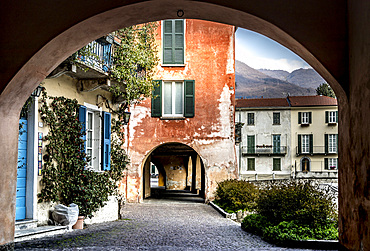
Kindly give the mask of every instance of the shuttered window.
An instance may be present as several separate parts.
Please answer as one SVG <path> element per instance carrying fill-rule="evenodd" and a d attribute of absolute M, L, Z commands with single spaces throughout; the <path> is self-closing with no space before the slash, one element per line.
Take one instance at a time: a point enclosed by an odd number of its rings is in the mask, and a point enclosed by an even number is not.
<path fill-rule="evenodd" d="M 298 124 L 304 125 L 308 125 L 312 123 L 312 112 L 298 112 Z"/>
<path fill-rule="evenodd" d="M 107 112 L 101 112 L 101 110 L 97 110 L 89 107 L 92 105 L 89 105 L 88 108 L 85 106 L 79 106 L 79 119 L 82 124 L 82 137 L 85 142 L 84 146 L 84 150 L 88 158 L 87 161 L 87 168 L 95 171 L 110 170 L 111 148 L 111 114 Z"/>
<path fill-rule="evenodd" d="M 184 43 L 185 45 L 184 38 L 185 38 L 184 33 L 184 20 L 164 20 L 163 23 L 163 64 L 184 64 Z"/>
<path fill-rule="evenodd" d="M 162 80 L 154 82 L 154 87 L 151 106 L 152 110 L 152 117 L 163 117 L 175 118 L 188 117 L 186 118 L 194 117 L 195 111 L 195 80 L 173 81 L 160 81 Z"/>
<path fill-rule="evenodd" d="M 279 158 L 273 158 L 273 171 L 281 171 L 281 159 Z"/>
<path fill-rule="evenodd" d="M 254 113 L 247 113 L 247 125 L 254 125 L 255 121 L 254 120 Z"/>
<path fill-rule="evenodd" d="M 247 161 L 247 171 L 255 171 L 255 158 L 248 158 Z"/>
<path fill-rule="evenodd" d="M 326 111 L 325 114 L 325 123 L 334 124 L 338 123 L 338 111 Z"/>

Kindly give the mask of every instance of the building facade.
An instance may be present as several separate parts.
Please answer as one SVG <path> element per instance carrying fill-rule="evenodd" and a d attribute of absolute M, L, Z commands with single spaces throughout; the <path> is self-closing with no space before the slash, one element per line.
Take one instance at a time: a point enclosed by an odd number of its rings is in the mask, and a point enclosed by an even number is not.
<path fill-rule="evenodd" d="M 234 98 L 235 78 L 234 37 L 235 27 L 206 21 L 194 20 L 167 20 L 159 22 L 157 42 L 160 49 L 160 60 L 155 77 L 156 83 L 152 99 L 145 99 L 139 104 L 133 105 L 130 110 L 132 115 L 127 130 L 126 148 L 131 162 L 121 188 L 126 195 L 128 201 L 140 201 L 145 198 L 151 196 L 150 179 L 150 162 L 157 167 L 159 174 L 159 186 L 169 190 L 190 190 L 198 193 L 208 200 L 213 198 L 213 192 L 217 186 L 217 182 L 229 178 L 237 178 L 238 174 L 234 142 Z"/>
<path fill-rule="evenodd" d="M 244 99 L 236 101 L 236 123 L 242 123 L 240 131 L 241 142 L 237 144 L 240 177 L 247 180 L 277 179 L 292 178 L 338 178 L 338 108 L 336 99 L 324 96 L 288 96 L 287 98 L 269 99 Z"/>

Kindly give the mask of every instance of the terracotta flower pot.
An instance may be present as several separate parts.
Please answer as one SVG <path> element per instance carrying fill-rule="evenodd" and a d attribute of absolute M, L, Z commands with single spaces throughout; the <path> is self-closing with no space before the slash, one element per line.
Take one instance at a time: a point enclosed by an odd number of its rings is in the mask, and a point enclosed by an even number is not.
<path fill-rule="evenodd" d="M 85 216 L 78 216 L 78 219 L 76 223 L 74 223 L 76 224 L 72 226 L 72 229 L 83 229 L 84 217 Z"/>

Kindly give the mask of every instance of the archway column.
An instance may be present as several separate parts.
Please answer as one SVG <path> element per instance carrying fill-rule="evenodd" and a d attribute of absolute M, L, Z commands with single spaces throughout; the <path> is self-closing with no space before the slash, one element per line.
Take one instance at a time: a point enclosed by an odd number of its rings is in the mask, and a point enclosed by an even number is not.
<path fill-rule="evenodd" d="M 9 111 L 5 110 L 0 105 L 0 168 L 1 172 L 0 177 L 0 237 L 0 243 L 6 244 L 10 244 L 9 241 L 14 239 L 15 223 L 16 195 L 17 171 L 17 156 L 19 121 L 19 115 L 15 117 L 14 113 L 9 114 Z"/>

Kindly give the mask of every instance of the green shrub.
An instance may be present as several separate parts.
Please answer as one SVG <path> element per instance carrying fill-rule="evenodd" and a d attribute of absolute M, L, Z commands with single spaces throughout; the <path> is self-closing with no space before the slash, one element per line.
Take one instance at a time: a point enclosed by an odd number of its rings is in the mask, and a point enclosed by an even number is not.
<path fill-rule="evenodd" d="M 260 192 L 257 202 L 256 211 L 263 216 L 267 217 L 272 223 L 277 224 L 284 221 L 295 221 L 302 225 L 309 225 L 313 227 L 324 225 L 326 224 L 328 219 L 337 219 L 337 214 L 334 207 L 332 195 L 331 195 L 326 191 L 321 190 L 318 186 L 308 181 L 280 181 L 278 182 L 272 182 L 266 185 Z"/>
<path fill-rule="evenodd" d="M 230 179 L 218 183 L 218 186 L 216 190 L 216 198 L 214 202 L 222 208 L 227 212 L 231 213 L 236 212 L 239 210 L 246 210 L 250 211 L 254 210 L 255 206 L 255 202 L 258 195 L 258 188 L 253 184 L 249 182 L 238 180 L 234 180 Z"/>
<path fill-rule="evenodd" d="M 248 232 L 258 235 L 262 236 L 263 234 L 263 230 L 271 225 L 266 217 L 262 216 L 258 214 L 253 214 L 246 216 L 243 220 L 241 224 L 242 229 Z"/>

